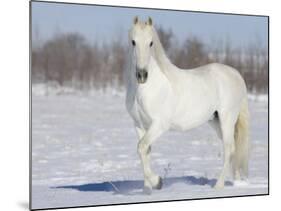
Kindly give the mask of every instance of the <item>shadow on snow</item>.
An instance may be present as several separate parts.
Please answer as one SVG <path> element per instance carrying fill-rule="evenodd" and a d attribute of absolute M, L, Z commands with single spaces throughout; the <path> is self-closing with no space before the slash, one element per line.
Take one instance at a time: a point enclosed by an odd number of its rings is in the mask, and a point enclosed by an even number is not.
<path fill-rule="evenodd" d="M 115 181 L 98 183 L 94 183 L 78 185 L 70 185 L 53 187 L 51 188 L 68 189 L 72 189 L 80 191 L 90 191 L 99 192 L 97 191 L 106 192 L 112 192 L 115 194 L 128 194 L 139 193 L 143 188 L 143 180 L 126 180 L 124 181 Z M 214 186 L 217 180 L 215 179 L 210 179 L 203 177 L 185 176 L 183 177 L 177 177 L 165 178 L 163 181 L 163 187 L 161 188 L 166 188 L 176 183 L 182 183 L 190 185 L 198 185 L 202 186 L 206 185 L 212 187 Z M 225 184 L 227 186 L 231 186 L 233 182 L 226 181 Z"/>

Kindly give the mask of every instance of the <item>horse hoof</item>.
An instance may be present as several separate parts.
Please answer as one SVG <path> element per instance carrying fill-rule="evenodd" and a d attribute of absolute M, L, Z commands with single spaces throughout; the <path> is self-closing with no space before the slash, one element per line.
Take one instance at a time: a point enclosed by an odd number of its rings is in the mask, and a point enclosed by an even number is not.
<path fill-rule="evenodd" d="M 160 177 L 158 178 L 158 182 L 154 187 L 154 188 L 160 190 L 162 188 L 163 184 L 162 178 Z"/>
<path fill-rule="evenodd" d="M 147 195 L 151 195 L 152 191 L 152 189 L 150 187 L 144 186 L 143 191 L 143 193 Z"/>

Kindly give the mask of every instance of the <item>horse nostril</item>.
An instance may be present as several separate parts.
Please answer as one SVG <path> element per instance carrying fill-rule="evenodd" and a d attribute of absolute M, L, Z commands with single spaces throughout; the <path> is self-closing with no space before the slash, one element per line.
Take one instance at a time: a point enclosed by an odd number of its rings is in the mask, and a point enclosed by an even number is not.
<path fill-rule="evenodd" d="M 146 82 L 148 76 L 148 72 L 144 69 L 139 69 L 141 70 L 137 70 L 136 73 L 136 77 L 139 82 L 142 83 Z"/>
<path fill-rule="evenodd" d="M 136 72 L 136 76 L 139 80 L 141 77 L 141 73 L 140 72 Z"/>
<path fill-rule="evenodd" d="M 146 70 L 144 73 L 144 77 L 146 80 L 148 76 L 148 72 Z"/>

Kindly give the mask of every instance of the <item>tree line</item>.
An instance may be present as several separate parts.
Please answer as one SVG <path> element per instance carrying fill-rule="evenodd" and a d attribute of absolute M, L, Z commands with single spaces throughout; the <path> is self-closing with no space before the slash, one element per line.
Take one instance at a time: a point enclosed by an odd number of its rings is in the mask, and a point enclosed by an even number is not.
<path fill-rule="evenodd" d="M 117 39 L 110 42 L 101 44 L 97 43 L 92 44 L 82 35 L 78 33 L 62 33 L 57 35 L 40 45 L 33 45 L 31 55 L 32 66 L 31 70 L 33 83 L 44 83 L 55 82 L 62 86 L 70 86 L 79 89 L 86 89 L 95 88 L 97 89 L 109 87 L 123 87 L 125 82 L 125 71 L 130 66 L 129 45 L 121 42 Z M 218 42 L 218 44 L 208 45 L 195 36 L 187 37 L 181 45 L 177 44 L 175 36 L 171 30 L 168 30 L 158 25 L 157 29 L 160 39 L 171 61 L 179 67 L 186 69 L 196 67 L 213 62 L 217 62 L 229 65 L 237 69 L 244 76 L 249 92 L 266 93 L 268 90 L 268 48 L 260 46 L 258 42 L 250 44 L 242 48 L 234 48 L 230 42 Z"/>

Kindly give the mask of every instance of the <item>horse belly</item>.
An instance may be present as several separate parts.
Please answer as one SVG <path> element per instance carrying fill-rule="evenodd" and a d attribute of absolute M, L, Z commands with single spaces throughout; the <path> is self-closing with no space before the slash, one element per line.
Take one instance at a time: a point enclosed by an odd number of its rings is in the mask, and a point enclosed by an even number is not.
<path fill-rule="evenodd" d="M 205 98 L 202 98 L 194 99 L 194 97 L 192 102 L 188 101 L 187 103 L 182 103 L 182 104 L 177 110 L 173 118 L 172 125 L 172 129 L 179 130 L 188 130 L 199 126 L 203 124 L 212 118 L 214 113 L 216 110 L 216 106 L 214 102 L 212 97 L 205 96 Z"/>

